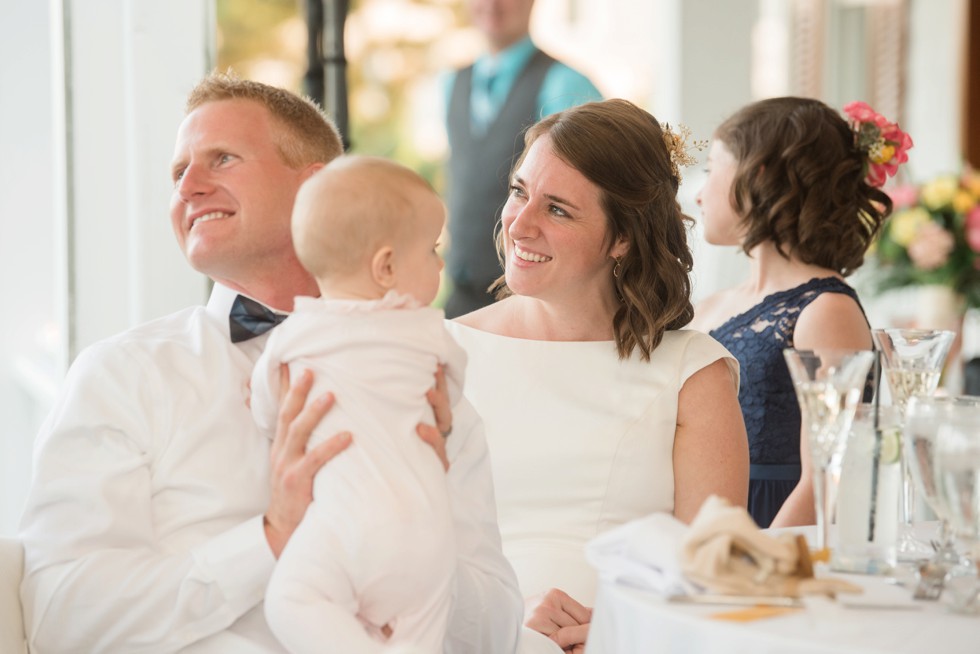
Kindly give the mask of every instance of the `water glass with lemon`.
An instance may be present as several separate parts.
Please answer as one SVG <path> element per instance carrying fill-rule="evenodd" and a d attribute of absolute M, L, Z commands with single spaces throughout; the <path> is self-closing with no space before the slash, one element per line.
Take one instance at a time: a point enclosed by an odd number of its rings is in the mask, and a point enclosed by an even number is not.
<path fill-rule="evenodd" d="M 900 424 L 897 409 L 892 406 L 881 406 L 865 403 L 858 406 L 848 438 L 840 469 L 837 515 L 837 530 L 838 542 L 831 559 L 831 568 L 839 571 L 872 574 L 887 574 L 893 571 L 897 562 L 897 548 L 899 500 L 902 486 Z"/>

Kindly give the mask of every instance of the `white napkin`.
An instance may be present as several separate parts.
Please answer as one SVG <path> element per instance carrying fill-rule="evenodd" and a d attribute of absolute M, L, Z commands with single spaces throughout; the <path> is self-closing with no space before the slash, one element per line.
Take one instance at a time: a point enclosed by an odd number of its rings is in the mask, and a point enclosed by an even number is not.
<path fill-rule="evenodd" d="M 597 536 L 586 545 L 586 557 L 604 579 L 625 585 L 653 591 L 665 595 L 694 593 L 694 587 L 686 581 L 680 567 L 680 554 L 688 527 L 668 513 L 657 513 L 627 523 Z"/>
<path fill-rule="evenodd" d="M 689 581 L 714 593 L 733 595 L 756 595 L 797 596 L 818 594 L 832 596 L 842 593 L 861 593 L 861 588 L 843 579 L 828 577 L 814 578 L 805 541 L 801 542 L 791 533 L 772 534 L 761 531 L 744 507 L 732 505 L 721 497 L 711 496 L 706 499 L 692 523 L 684 540 L 680 554 L 680 566 Z"/>
<path fill-rule="evenodd" d="M 712 496 L 705 501 L 690 527 L 669 514 L 657 513 L 630 522 L 597 536 L 586 545 L 586 556 L 602 579 L 667 595 L 697 594 L 706 591 L 723 594 L 796 596 L 814 594 L 859 593 L 861 588 L 841 579 L 812 577 L 812 570 L 800 567 L 801 552 L 795 536 L 789 533 L 777 535 L 760 531 L 744 507 L 733 506 L 720 497 Z"/>
<path fill-rule="evenodd" d="M 774 536 L 761 531 L 744 507 L 731 505 L 726 499 L 712 495 L 706 499 L 690 526 L 680 552 L 680 565 L 688 579 L 715 592 L 734 594 L 779 594 L 786 579 L 794 576 L 800 557 L 794 535 L 787 533 Z"/>

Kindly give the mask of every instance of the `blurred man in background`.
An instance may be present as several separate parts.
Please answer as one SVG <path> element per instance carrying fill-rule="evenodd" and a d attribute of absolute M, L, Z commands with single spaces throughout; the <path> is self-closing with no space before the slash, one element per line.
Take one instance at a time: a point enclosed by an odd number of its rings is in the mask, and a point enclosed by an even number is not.
<path fill-rule="evenodd" d="M 449 84 L 447 127 L 450 150 L 448 169 L 449 247 L 446 258 L 447 272 L 453 287 L 445 308 L 448 319 L 459 316 L 491 303 L 494 299 L 486 290 L 502 273 L 494 246 L 493 231 L 506 196 L 512 162 L 523 149 L 523 131 L 542 117 L 581 103 L 602 99 L 601 94 L 588 78 L 538 49 L 529 36 L 530 18 L 534 0 L 468 0 L 472 22 L 487 38 L 488 50 L 471 65 L 456 71 Z"/>

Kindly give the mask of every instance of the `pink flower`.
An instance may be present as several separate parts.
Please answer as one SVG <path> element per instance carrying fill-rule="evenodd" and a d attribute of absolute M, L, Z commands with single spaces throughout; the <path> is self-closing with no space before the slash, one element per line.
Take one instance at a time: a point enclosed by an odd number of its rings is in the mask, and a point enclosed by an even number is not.
<path fill-rule="evenodd" d="M 867 163 L 867 171 L 866 180 L 869 185 L 880 188 L 884 185 L 887 180 L 888 172 L 886 165 L 882 164 Z M 894 171 L 890 173 L 894 176 Z"/>
<path fill-rule="evenodd" d="M 965 217 L 966 235 L 966 239 L 971 249 L 975 252 L 980 252 L 980 204 L 971 210 Z"/>
<path fill-rule="evenodd" d="M 913 146 L 912 139 L 895 124 L 889 121 L 865 103 L 860 101 L 850 103 L 843 108 L 850 121 L 855 134 L 855 146 L 868 156 L 865 164 L 868 184 L 878 187 L 883 186 L 888 177 L 895 175 L 899 165 L 908 161 L 907 151 Z"/>
<path fill-rule="evenodd" d="M 913 242 L 907 248 L 909 257 L 917 268 L 924 270 L 934 270 L 941 267 L 947 262 L 955 244 L 953 237 L 947 230 L 937 223 L 930 221 L 920 227 Z"/>
<path fill-rule="evenodd" d="M 917 202 L 918 196 L 918 191 L 914 185 L 904 185 L 893 187 L 886 192 L 892 200 L 895 211 L 912 206 Z"/>
<path fill-rule="evenodd" d="M 862 101 L 855 101 L 844 106 L 843 110 L 845 114 L 857 123 L 873 123 L 879 127 L 883 127 L 887 124 L 887 120 L 882 116 L 876 112 L 866 103 Z"/>
<path fill-rule="evenodd" d="M 882 173 L 888 176 L 894 176 L 900 164 L 907 162 L 908 158 L 907 152 L 913 145 L 911 137 L 898 128 L 896 124 L 888 123 L 886 127 L 882 129 L 881 134 L 886 143 L 894 147 L 894 154 L 888 161 L 878 164 L 872 164 L 872 167 L 879 167 Z"/>
<path fill-rule="evenodd" d="M 976 228 L 967 228 L 965 235 L 969 247 L 975 252 L 980 252 L 980 229 Z M 980 258 L 974 263 L 980 268 Z"/>
<path fill-rule="evenodd" d="M 895 148 L 895 154 L 893 158 L 894 163 L 899 164 L 907 162 L 908 158 L 907 151 L 913 147 L 913 142 L 910 136 L 899 128 L 897 124 L 889 123 L 886 128 L 882 128 L 882 135 L 885 140 Z"/>

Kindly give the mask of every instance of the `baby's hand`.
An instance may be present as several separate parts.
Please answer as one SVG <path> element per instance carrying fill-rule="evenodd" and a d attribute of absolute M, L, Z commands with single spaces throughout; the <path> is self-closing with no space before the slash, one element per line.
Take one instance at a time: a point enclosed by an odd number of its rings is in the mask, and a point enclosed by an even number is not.
<path fill-rule="evenodd" d="M 440 364 L 435 374 L 435 386 L 427 392 L 426 397 L 433 410 L 436 422 L 436 427 L 421 422 L 417 427 L 417 434 L 434 449 L 447 472 L 450 464 L 447 457 L 445 439 L 449 437 L 452 429 L 452 416 L 445 376 L 444 366 Z"/>
<path fill-rule="evenodd" d="M 440 363 L 435 374 L 435 386 L 427 392 L 427 399 L 433 409 L 436 421 L 436 426 L 439 430 L 444 438 L 448 438 L 452 429 L 452 415 L 449 397 L 445 375 L 445 366 Z"/>
<path fill-rule="evenodd" d="M 445 438 L 438 428 L 420 422 L 417 427 L 417 433 L 421 439 L 431 446 L 442 463 L 447 472 L 450 466 L 446 450 Z"/>

